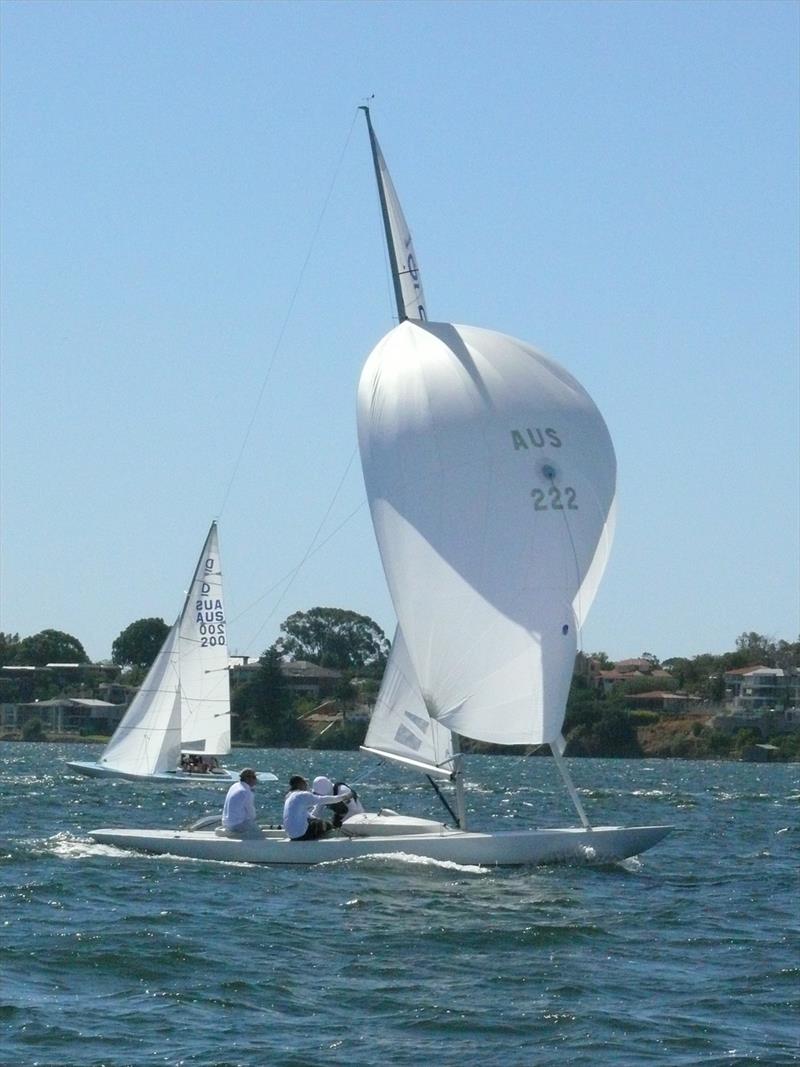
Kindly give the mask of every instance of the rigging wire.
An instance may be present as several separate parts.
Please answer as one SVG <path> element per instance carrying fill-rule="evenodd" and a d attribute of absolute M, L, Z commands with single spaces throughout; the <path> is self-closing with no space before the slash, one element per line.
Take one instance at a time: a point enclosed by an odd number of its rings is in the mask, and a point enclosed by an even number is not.
<path fill-rule="evenodd" d="M 335 491 L 321 520 L 302 558 L 290 574 L 288 583 L 266 618 L 247 644 L 253 645 L 259 637 L 287 594 L 299 572 L 314 552 L 323 546 L 314 546 L 344 484 L 357 451 L 357 445 L 353 450 Z M 363 506 L 363 502 L 358 506 L 348 519 Z M 335 533 L 341 528 L 342 523 Z"/>
<path fill-rule="evenodd" d="M 302 563 L 298 563 L 285 574 L 259 597 L 236 615 L 229 620 L 234 623 L 257 606 L 288 579 L 294 576 L 300 569 Z M 308 554 L 308 558 L 316 554 L 364 507 L 366 500 L 364 499 L 335 527 L 327 537 L 323 540 Z"/>
<path fill-rule="evenodd" d="M 311 258 L 338 176 L 346 152 L 350 142 L 357 118 L 356 111 L 338 160 L 304 260 L 301 267 L 297 281 L 275 343 L 255 401 L 250 419 L 246 427 L 230 478 L 224 493 L 222 504 L 217 514 L 221 516 L 226 507 L 244 455 L 270 377 L 296 302 L 308 264 Z"/>

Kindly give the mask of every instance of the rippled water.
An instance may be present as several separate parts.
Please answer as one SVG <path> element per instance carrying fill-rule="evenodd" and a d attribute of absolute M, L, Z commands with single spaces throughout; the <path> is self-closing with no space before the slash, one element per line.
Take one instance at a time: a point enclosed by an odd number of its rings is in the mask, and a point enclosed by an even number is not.
<path fill-rule="evenodd" d="M 79 778 L 64 772 L 64 759 L 97 758 L 95 747 L 0 743 L 0 798 L 3 830 L 0 894 L 3 1065 L 276 1065 L 298 1067 L 389 1065 L 591 1065 L 788 1064 L 800 1062 L 797 1032 L 800 766 L 668 761 L 570 761 L 590 818 L 599 823 L 674 823 L 677 832 L 640 859 L 604 868 L 479 869 L 406 856 L 361 858 L 309 868 L 270 868 L 142 856 L 92 844 L 85 833 L 91 826 L 180 826 L 221 805 L 224 789 L 157 788 Z M 468 761 L 473 827 L 574 824 L 563 787 L 550 760 L 474 757 Z M 284 779 L 295 770 L 356 780 L 368 807 L 387 806 L 439 817 L 438 801 L 418 778 L 356 754 L 263 751 L 233 754 Z M 259 814 L 278 817 L 282 790 L 276 784 L 259 787 Z"/>

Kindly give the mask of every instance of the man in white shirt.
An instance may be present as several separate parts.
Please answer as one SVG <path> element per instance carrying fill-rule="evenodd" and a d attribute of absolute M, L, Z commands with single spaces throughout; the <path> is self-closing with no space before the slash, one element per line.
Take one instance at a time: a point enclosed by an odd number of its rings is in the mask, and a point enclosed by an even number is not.
<path fill-rule="evenodd" d="M 224 803 L 222 817 L 222 825 L 224 829 L 233 833 L 249 835 L 260 832 L 256 820 L 255 800 L 253 791 L 257 782 L 256 772 L 249 767 L 240 772 L 240 780 L 229 787 Z"/>
<path fill-rule="evenodd" d="M 330 795 L 319 795 L 310 791 L 307 780 L 299 775 L 293 775 L 289 781 L 290 789 L 285 800 L 283 812 L 283 828 L 292 841 L 316 840 L 331 828 L 331 823 L 312 817 L 312 810 L 318 805 L 327 805 L 349 799 L 353 793 L 349 788 L 338 796 Z"/>

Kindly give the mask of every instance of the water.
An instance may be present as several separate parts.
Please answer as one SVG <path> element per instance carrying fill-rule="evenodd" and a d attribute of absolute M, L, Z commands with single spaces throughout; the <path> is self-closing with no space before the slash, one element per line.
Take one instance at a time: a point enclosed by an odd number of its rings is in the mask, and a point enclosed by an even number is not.
<path fill-rule="evenodd" d="M 590 815 L 597 823 L 674 823 L 677 832 L 639 860 L 604 868 L 481 869 L 414 858 L 366 858 L 307 868 L 268 868 L 143 856 L 92 844 L 85 833 L 91 826 L 180 826 L 221 805 L 224 790 L 159 788 L 65 776 L 64 759 L 96 759 L 96 747 L 0 743 L 0 797 L 3 831 L 0 873 L 2 1063 L 8 1067 L 174 1065 L 311 1067 L 421 1064 L 520 1067 L 800 1063 L 797 1029 L 800 766 L 668 761 L 573 760 L 570 765 Z M 551 760 L 475 757 L 468 762 L 474 828 L 574 823 Z M 356 754 L 264 751 L 233 756 L 285 778 L 294 770 L 359 780 L 365 804 L 439 817 L 438 803 L 424 781 Z M 278 817 L 280 785 L 259 787 L 259 814 Z"/>

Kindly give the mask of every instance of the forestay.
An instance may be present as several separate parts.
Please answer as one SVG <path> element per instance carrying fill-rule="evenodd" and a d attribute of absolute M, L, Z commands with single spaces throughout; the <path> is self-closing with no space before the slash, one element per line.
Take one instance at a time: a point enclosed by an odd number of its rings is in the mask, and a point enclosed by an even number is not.
<path fill-rule="evenodd" d="M 361 376 L 358 400 L 359 436 L 363 472 L 384 569 L 412 668 L 430 715 L 447 728 L 472 738 L 505 744 L 550 743 L 560 735 L 575 656 L 577 632 L 602 575 L 612 538 L 616 469 L 613 447 L 602 416 L 582 386 L 561 367 L 523 342 L 489 330 L 439 323 L 401 322 L 372 351 Z"/>

